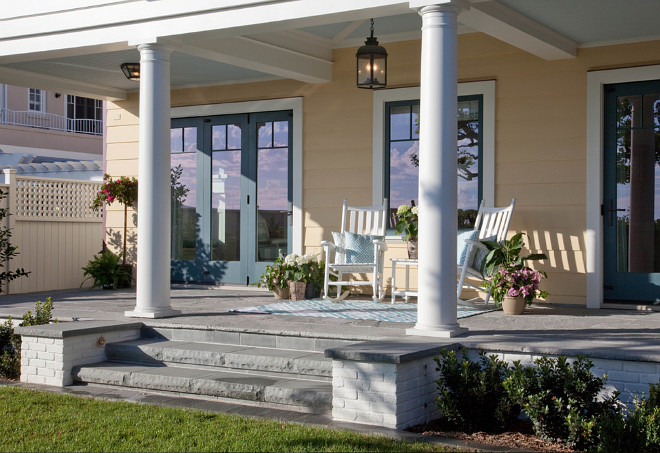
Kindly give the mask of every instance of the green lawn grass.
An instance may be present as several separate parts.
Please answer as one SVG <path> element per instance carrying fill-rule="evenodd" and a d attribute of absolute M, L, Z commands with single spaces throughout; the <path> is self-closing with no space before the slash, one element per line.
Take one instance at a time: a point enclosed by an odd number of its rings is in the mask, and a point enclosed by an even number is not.
<path fill-rule="evenodd" d="M 409 443 L 378 436 L 367 436 L 355 433 L 266 420 L 261 420 L 231 415 L 123 402 L 112 402 L 6 386 L 0 388 L 0 451 L 81 452 L 93 451 L 132 452 L 246 451 L 250 452 L 269 451 L 329 451 L 355 452 L 370 451 L 445 451 L 438 445 L 423 443 Z"/>

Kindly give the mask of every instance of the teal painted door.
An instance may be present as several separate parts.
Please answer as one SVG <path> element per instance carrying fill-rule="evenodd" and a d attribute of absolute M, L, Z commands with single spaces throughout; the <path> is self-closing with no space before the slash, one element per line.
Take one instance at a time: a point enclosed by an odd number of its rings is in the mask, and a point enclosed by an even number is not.
<path fill-rule="evenodd" d="M 172 281 L 212 283 L 221 282 L 248 284 L 254 282 L 278 255 L 289 253 L 291 248 L 291 214 L 292 206 L 291 113 L 286 111 L 178 119 L 172 120 L 171 136 L 172 178 Z"/>
<path fill-rule="evenodd" d="M 606 302 L 630 302 L 654 303 L 660 301 L 660 80 L 605 86 L 605 126 L 603 219 L 604 231 L 604 285 Z"/>

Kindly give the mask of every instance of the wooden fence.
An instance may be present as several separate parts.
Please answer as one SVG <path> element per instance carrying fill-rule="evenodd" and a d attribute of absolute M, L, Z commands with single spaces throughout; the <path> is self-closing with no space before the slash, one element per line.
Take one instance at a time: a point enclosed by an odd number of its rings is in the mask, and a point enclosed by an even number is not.
<path fill-rule="evenodd" d="M 4 170 L 5 182 L 0 188 L 7 196 L 0 203 L 7 208 L 10 215 L 4 219 L 4 225 L 10 228 L 12 233 L 11 244 L 17 246 L 18 256 L 3 265 L 9 269 L 23 268 L 30 272 L 29 276 L 17 279 L 4 286 L 3 294 L 12 294 L 74 288 L 79 288 L 84 279 L 82 268 L 101 250 L 103 238 L 103 217 L 101 212 L 95 212 L 89 208 L 100 187 L 101 182 L 28 177 L 17 177 L 14 170 Z"/>

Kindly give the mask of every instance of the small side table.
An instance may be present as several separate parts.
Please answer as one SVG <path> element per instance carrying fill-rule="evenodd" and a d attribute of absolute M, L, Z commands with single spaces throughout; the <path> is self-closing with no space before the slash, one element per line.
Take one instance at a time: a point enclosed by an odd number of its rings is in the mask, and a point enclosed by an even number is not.
<path fill-rule="evenodd" d="M 418 292 L 409 289 L 409 271 L 411 266 L 418 267 L 418 259 L 404 259 L 394 258 L 391 259 L 392 265 L 392 279 L 391 302 L 394 305 L 396 296 L 403 296 L 405 301 L 408 302 L 410 296 L 417 296 Z M 397 266 L 405 266 L 405 290 L 396 290 L 396 272 Z"/>

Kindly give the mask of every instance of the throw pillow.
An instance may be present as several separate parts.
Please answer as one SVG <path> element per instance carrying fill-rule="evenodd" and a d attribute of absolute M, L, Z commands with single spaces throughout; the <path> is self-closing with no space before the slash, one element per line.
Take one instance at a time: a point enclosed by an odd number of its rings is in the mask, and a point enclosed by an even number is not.
<path fill-rule="evenodd" d="M 465 261 L 468 249 L 468 244 L 465 240 L 474 240 L 478 239 L 479 230 L 471 230 L 458 234 L 457 239 L 457 265 L 462 266 Z"/>
<path fill-rule="evenodd" d="M 378 235 L 354 234 L 356 233 L 345 232 L 344 237 L 345 259 L 347 264 L 360 263 L 373 263 L 374 255 L 374 240 L 382 240 L 384 236 Z M 380 266 L 383 263 L 379 263 Z"/>
<path fill-rule="evenodd" d="M 332 231 L 334 232 L 331 232 L 336 249 L 335 250 L 334 260 L 334 264 L 345 264 L 345 238 L 344 234 Z"/>
<path fill-rule="evenodd" d="M 471 266 L 473 268 L 481 271 L 481 268 L 485 259 L 490 252 L 489 250 L 482 250 L 481 248 L 477 248 L 477 250 L 474 256 Z M 498 236 L 494 235 L 480 240 L 480 242 L 487 241 L 496 241 Z"/>

